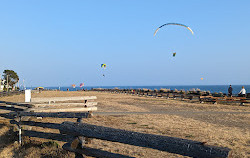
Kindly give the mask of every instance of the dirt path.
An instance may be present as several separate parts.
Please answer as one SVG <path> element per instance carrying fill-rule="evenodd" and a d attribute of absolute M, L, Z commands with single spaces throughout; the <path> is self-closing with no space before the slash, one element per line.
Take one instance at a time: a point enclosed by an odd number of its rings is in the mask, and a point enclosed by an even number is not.
<path fill-rule="evenodd" d="M 243 116 L 241 115 L 250 116 L 250 112 L 221 112 L 209 111 L 203 112 L 205 111 L 200 112 L 188 111 L 155 111 L 153 112 L 96 112 L 93 114 L 98 115 L 109 115 L 113 116 L 122 115 L 140 115 L 151 114 L 170 115 L 175 115 L 183 117 L 190 118 L 202 121 L 225 126 L 234 127 L 238 127 L 243 129 L 250 130 L 250 123 L 248 120 L 240 119 Z M 237 121 L 234 120 L 238 119 L 237 120 Z"/>
<path fill-rule="evenodd" d="M 233 127 L 237 127 L 246 130 L 250 130 L 250 107 L 248 106 L 231 105 L 215 104 L 202 104 L 195 102 L 176 100 L 158 98 L 142 97 L 119 94 L 102 93 L 98 93 L 99 102 L 98 103 L 98 112 L 95 114 L 104 115 L 136 115 L 153 114 L 170 115 L 174 115 L 186 118 L 189 118 L 207 123 L 210 123 L 222 126 Z"/>
<path fill-rule="evenodd" d="M 153 112 L 94 112 L 94 114 L 101 115 L 125 115 L 136 114 L 134 115 L 142 114 L 140 115 L 145 114 L 170 114 L 183 115 L 187 115 L 204 114 L 250 114 L 250 112 L 218 112 L 210 111 L 202 112 L 186 111 L 157 111 Z"/>

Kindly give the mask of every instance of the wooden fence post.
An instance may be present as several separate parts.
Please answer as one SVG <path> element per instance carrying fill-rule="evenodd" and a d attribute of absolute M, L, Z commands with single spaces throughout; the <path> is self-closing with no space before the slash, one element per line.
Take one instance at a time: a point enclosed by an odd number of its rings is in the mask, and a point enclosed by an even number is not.
<path fill-rule="evenodd" d="M 18 124 L 17 123 L 18 130 L 19 144 L 21 145 L 22 144 L 22 140 L 21 136 L 22 132 L 21 127 L 21 114 L 20 116 L 18 112 L 17 114 Z"/>

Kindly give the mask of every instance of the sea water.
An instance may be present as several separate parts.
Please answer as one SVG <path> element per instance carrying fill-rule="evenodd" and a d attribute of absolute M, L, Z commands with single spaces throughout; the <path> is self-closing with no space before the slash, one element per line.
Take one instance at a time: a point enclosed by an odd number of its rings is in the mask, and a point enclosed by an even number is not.
<path fill-rule="evenodd" d="M 170 85 L 168 86 L 88 86 L 80 88 L 81 87 L 72 88 L 74 87 L 45 87 L 45 89 L 59 90 L 60 89 L 62 91 L 67 91 L 67 89 L 70 91 L 76 91 L 84 89 L 82 88 L 89 90 L 93 88 L 104 88 L 111 89 L 115 88 L 124 89 L 143 89 L 141 88 L 151 89 L 151 90 L 164 88 L 173 90 L 177 89 L 178 90 L 186 90 L 184 91 L 195 89 L 199 89 L 202 91 L 210 91 L 211 93 L 220 92 L 224 93 L 228 93 L 228 91 L 229 85 Z M 243 86 L 244 86 L 248 94 L 249 92 L 250 94 L 250 85 L 236 85 L 232 85 L 233 90 L 233 94 L 235 94 L 239 93 L 242 87 Z"/>

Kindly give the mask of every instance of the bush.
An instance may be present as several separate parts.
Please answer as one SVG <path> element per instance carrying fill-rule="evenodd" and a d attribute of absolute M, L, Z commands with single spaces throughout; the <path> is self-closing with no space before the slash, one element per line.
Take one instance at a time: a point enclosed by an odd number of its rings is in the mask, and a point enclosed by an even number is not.
<path fill-rule="evenodd" d="M 59 148 L 59 144 L 57 142 L 53 141 L 48 141 L 50 142 L 45 142 L 41 144 L 42 149 L 43 148 L 48 147 L 54 147 Z"/>

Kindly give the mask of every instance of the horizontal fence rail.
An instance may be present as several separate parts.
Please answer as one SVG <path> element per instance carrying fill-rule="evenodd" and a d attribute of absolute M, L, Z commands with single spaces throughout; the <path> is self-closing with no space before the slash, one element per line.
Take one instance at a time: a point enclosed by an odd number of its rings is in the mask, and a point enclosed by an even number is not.
<path fill-rule="evenodd" d="M 178 154 L 186 156 L 197 157 L 227 157 L 230 149 L 210 146 L 206 146 L 201 142 L 184 139 L 177 138 L 158 135 L 140 133 L 136 132 L 99 126 L 83 123 L 63 122 L 60 129 L 61 133 L 73 135 L 78 136 L 84 136 L 104 140 L 123 143 L 137 146 L 146 147 Z"/>

